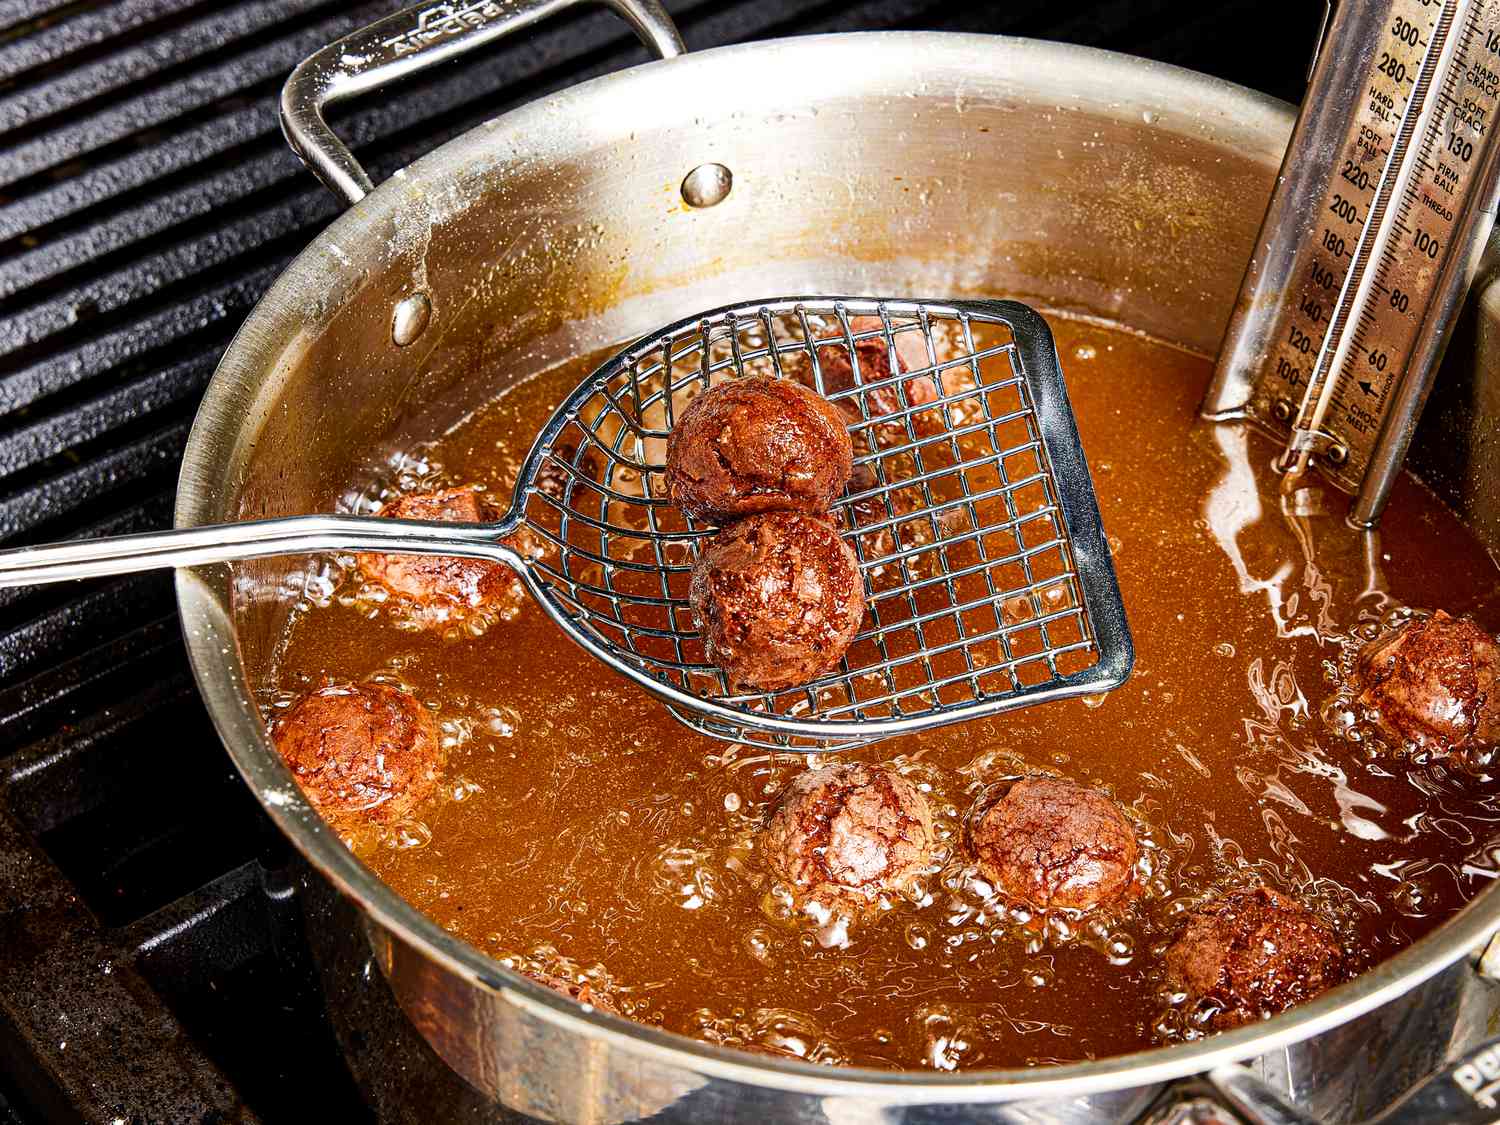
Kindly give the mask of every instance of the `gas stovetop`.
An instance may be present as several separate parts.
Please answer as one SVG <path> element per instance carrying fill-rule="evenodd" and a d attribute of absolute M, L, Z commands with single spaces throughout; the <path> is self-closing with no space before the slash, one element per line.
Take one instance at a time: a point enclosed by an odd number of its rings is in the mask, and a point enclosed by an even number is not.
<path fill-rule="evenodd" d="M 168 576 L 161 574 L 86 585 L 0 592 L 0 1123 L 47 1121 L 389 1120 L 492 1119 L 407 1029 L 358 952 L 315 965 L 304 935 L 308 924 L 345 925 L 339 904 L 301 867 L 235 775 L 196 696 L 179 636 Z M 0 536 L 11 543 L 144 530 L 169 524 L 177 466 L 198 399 L 232 332 L 287 261 L 337 213 L 334 202 L 283 145 L 275 100 L 289 68 L 315 48 L 400 6 L 311 0 L 0 0 Z M 690 48 L 804 33 L 868 29 L 922 29 L 1001 33 L 1084 42 L 1196 68 L 1297 100 L 1320 6 L 1289 3 L 1287 19 L 1268 19 L 1257 1 L 1071 0 L 1040 6 L 946 0 L 667 0 Z M 617 19 L 588 10 L 557 19 L 383 99 L 360 101 L 337 121 L 377 180 L 449 137 L 521 102 L 646 57 Z M 334 1014 L 323 999 L 330 989 L 356 994 Z"/>

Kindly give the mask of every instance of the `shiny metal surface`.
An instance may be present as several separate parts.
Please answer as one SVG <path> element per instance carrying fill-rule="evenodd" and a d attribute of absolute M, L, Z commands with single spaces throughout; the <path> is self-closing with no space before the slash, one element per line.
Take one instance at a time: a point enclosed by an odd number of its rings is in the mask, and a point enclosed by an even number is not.
<path fill-rule="evenodd" d="M 1111 691 L 1128 677 L 1134 654 L 1118 585 L 1051 333 L 1042 317 L 1021 303 L 830 296 L 759 300 L 693 315 L 641 338 L 607 360 L 556 407 L 521 466 L 509 518 L 537 543 L 521 572 L 550 618 L 585 650 L 662 701 L 679 721 L 710 737 L 804 752 L 853 746 L 1063 698 Z M 861 574 L 869 611 L 848 655 L 812 683 L 770 692 L 739 686 L 711 662 L 687 599 L 694 562 L 714 529 L 680 515 L 666 493 L 666 453 L 678 412 L 709 386 L 748 376 L 791 375 L 800 364 L 815 389 L 838 407 L 860 451 L 853 463 L 872 483 L 834 505 Z M 874 345 L 889 357 L 883 379 L 862 370 L 859 350 Z M 848 360 L 851 386 L 824 383 L 834 352 Z M 934 389 L 927 406 L 912 400 L 906 388 L 919 383 Z M 923 432 L 935 409 L 948 424 L 939 432 Z M 930 636 L 947 624 L 955 637 L 939 645 Z M 944 330 L 958 340 L 939 359 Z M 1000 334 L 993 343 L 978 342 L 984 330 Z M 920 520 L 927 537 L 910 534 Z"/>
<path fill-rule="evenodd" d="M 1137 1125 L 1243 1125 L 1243 1119 L 1223 1105 L 1217 1095 L 1197 1093 L 1185 1089 L 1171 1094 L 1152 1107 Z"/>
<path fill-rule="evenodd" d="M 526 565 L 514 551 L 498 541 L 511 529 L 502 524 L 461 524 L 395 520 L 363 516 L 311 515 L 177 529 L 173 531 L 106 537 L 0 551 L 0 587 L 22 586 L 141 571 L 332 551 L 374 551 L 471 557 L 503 563 L 520 572 Z"/>
<path fill-rule="evenodd" d="M 493 522 L 459 524 L 313 514 L 0 550 L 0 587 L 330 551 L 463 556 L 507 565 L 565 634 L 606 666 L 657 696 L 682 723 L 714 738 L 808 752 L 853 746 L 1055 700 L 1110 691 L 1125 681 L 1134 659 L 1123 603 L 1051 333 L 1039 314 L 1017 302 L 829 298 L 776 298 L 696 314 L 638 340 L 600 365 L 555 408 L 521 464 L 508 512 Z M 666 494 L 666 453 L 677 415 L 697 394 L 727 380 L 787 372 L 800 361 L 864 450 L 853 462 L 873 483 L 835 506 L 872 612 L 839 666 L 809 683 L 776 691 L 746 690 L 711 663 L 686 593 L 696 560 L 717 529 L 681 516 Z M 872 344 L 884 349 L 897 375 L 866 376 L 859 349 Z M 852 386 L 824 385 L 833 350 L 849 360 Z M 922 404 L 909 401 L 907 387 L 921 381 L 937 396 Z M 935 334 L 946 327 L 963 342 L 941 356 Z M 926 358 L 918 367 L 895 358 L 915 340 Z M 906 539 L 895 529 L 921 520 L 931 539 Z M 949 422 L 941 432 L 923 433 L 917 414 Z M 956 639 L 938 645 L 928 634 L 949 622 Z M 1002 341 L 982 347 L 975 336 L 986 329 L 1005 333 Z M 915 649 L 892 656 L 891 642 L 912 638 Z M 969 614 L 987 611 L 994 628 L 981 630 Z M 1001 567 L 1016 575 L 1008 584 L 994 577 Z M 875 428 L 902 435 L 874 441 Z M 967 546 L 973 561 L 954 561 Z"/>
<path fill-rule="evenodd" d="M 685 202 L 691 207 L 702 208 L 714 206 L 723 201 L 732 189 L 733 178 L 732 171 L 721 163 L 711 162 L 696 167 L 688 173 L 681 186 L 681 193 Z"/>
<path fill-rule="evenodd" d="M 1475 276 L 1495 219 L 1500 150 L 1488 126 L 1500 103 L 1491 65 L 1500 35 L 1500 4 L 1493 0 L 1384 0 L 1339 6 L 1326 33 L 1331 49 L 1322 50 L 1204 402 L 1208 417 L 1246 417 L 1287 439 L 1286 464 L 1297 473 L 1313 466 L 1354 496 L 1349 517 L 1358 526 L 1374 526 L 1399 473 L 1451 331 Z"/>
<path fill-rule="evenodd" d="M 509 114 L 444 146 L 362 200 L 317 240 L 270 291 L 224 358 L 199 415 L 183 470 L 176 518 L 183 525 L 334 509 L 389 473 L 392 452 L 446 427 L 495 391 L 556 360 L 640 334 L 690 309 L 782 292 L 997 292 L 1120 321 L 1208 354 L 1221 337 L 1292 122 L 1288 107 L 1186 72 L 1074 47 L 972 36 L 900 34 L 818 37 L 721 49 L 599 79 Z M 1435 934 L 1355 980 L 1277 1019 L 1200 1042 L 1056 1068 L 952 1074 L 836 1070 L 740 1055 L 581 1008 L 446 934 L 379 883 L 318 819 L 267 740 L 253 695 L 304 569 L 274 561 L 179 572 L 178 589 L 195 674 L 231 756 L 274 820 L 317 869 L 363 909 L 376 958 L 415 1026 L 478 1091 L 547 1121 L 619 1122 L 661 1112 L 661 1120 L 922 1123 L 950 1113 L 985 1122 L 1126 1122 L 1143 1113 L 1169 1081 L 1243 1060 L 1309 1115 L 1332 1124 L 1365 1119 L 1488 1031 L 1497 1007 L 1470 963 L 1500 924 L 1500 900 L 1487 891 Z M 1435 404 L 1414 453 L 1442 492 L 1499 548 L 1494 443 L 1451 439 L 1500 417 L 1500 381 L 1475 374 L 1468 404 Z M 710 160 L 734 169 L 734 192 L 713 209 L 684 209 L 678 188 L 688 171 Z M 397 349 L 390 336 L 393 303 L 417 288 L 431 295 L 433 320 L 416 346 Z M 1500 365 L 1491 345 L 1476 343 L 1474 371 Z M 735 234 L 764 230 L 777 255 Z"/>
<path fill-rule="evenodd" d="M 374 189 L 373 181 L 326 123 L 323 110 L 331 104 L 398 82 L 403 78 L 455 58 L 583 2 L 579 0 L 461 0 L 457 3 L 420 2 L 339 40 L 313 54 L 296 68 L 282 89 L 281 120 L 288 143 L 319 179 L 347 204 L 354 204 Z M 662 59 L 682 54 L 684 47 L 674 25 L 656 0 L 596 0 L 618 13 Z"/>
<path fill-rule="evenodd" d="M 1208 1072 L 1204 1079 L 1223 1102 L 1231 1107 L 1242 1117 L 1256 1125 L 1317 1125 L 1317 1121 L 1290 1106 L 1270 1088 L 1264 1080 L 1244 1066 L 1237 1064 L 1224 1064 Z"/>
<path fill-rule="evenodd" d="M 424 292 L 416 292 L 402 299 L 395 305 L 392 318 L 391 334 L 392 342 L 399 347 L 409 346 L 419 339 L 430 322 L 432 309 L 430 301 Z"/>

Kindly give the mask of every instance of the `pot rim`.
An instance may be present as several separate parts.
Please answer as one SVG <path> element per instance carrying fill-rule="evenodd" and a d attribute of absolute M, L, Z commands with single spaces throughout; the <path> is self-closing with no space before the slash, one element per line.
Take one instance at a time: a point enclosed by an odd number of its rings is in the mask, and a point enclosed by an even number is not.
<path fill-rule="evenodd" d="M 564 122 L 590 129 L 606 129 L 613 91 L 698 67 L 705 88 L 726 82 L 726 72 L 752 72 L 770 57 L 819 91 L 855 92 L 887 68 L 869 65 L 872 51 L 908 62 L 918 50 L 923 60 L 996 72 L 1028 91 L 1076 92 L 1083 74 L 1089 86 L 1170 118 L 1182 118 L 1181 105 L 1222 104 L 1222 114 L 1193 116 L 1223 144 L 1278 154 L 1293 121 L 1293 107 L 1253 91 L 1184 69 L 1093 48 L 1008 37 L 932 32 L 861 32 L 765 41 L 712 49 L 596 78 L 511 111 L 451 140 L 388 180 L 314 239 L 265 294 L 232 341 L 209 384 L 187 443 L 174 516 L 179 528 L 230 517 L 222 502 L 238 483 L 226 477 L 226 465 L 242 465 L 276 402 L 287 350 L 364 279 L 341 246 L 383 246 L 393 221 L 414 206 L 432 222 L 421 186 L 451 182 L 495 162 L 546 159 L 537 149 Z M 1483 945 L 1500 925 L 1500 889 L 1488 887 L 1435 931 L 1356 978 L 1272 1020 L 1195 1041 L 1044 1068 L 940 1072 L 838 1068 L 754 1056 L 589 1009 L 515 972 L 442 928 L 403 900 L 347 849 L 306 800 L 271 743 L 246 679 L 227 610 L 229 580 L 223 567 L 177 571 L 176 590 L 193 673 L 221 738 L 237 768 L 271 818 L 305 858 L 381 928 L 475 986 L 496 991 L 537 1017 L 635 1054 L 727 1080 L 805 1094 L 871 1098 L 886 1104 L 996 1102 L 1077 1096 L 1169 1081 L 1267 1053 L 1336 1027 L 1401 995 Z M 703 107 L 663 103 L 663 115 L 703 113 Z M 849 52 L 858 66 L 833 65 L 828 55 Z"/>

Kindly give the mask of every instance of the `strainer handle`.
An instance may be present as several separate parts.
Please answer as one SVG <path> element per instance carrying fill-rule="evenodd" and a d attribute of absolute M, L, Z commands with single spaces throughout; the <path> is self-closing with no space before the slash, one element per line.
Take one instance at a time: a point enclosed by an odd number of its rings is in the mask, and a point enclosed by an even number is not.
<path fill-rule="evenodd" d="M 659 0 L 460 0 L 456 3 L 435 4 L 428 0 L 384 18 L 315 52 L 295 68 L 282 89 L 280 108 L 282 127 L 290 146 L 317 177 L 347 205 L 352 206 L 373 190 L 373 182 L 348 148 L 327 125 L 322 110 L 332 103 L 379 88 L 459 56 L 583 2 L 600 2 L 620 15 L 661 59 L 683 54 L 683 41 Z"/>
<path fill-rule="evenodd" d="M 166 568 L 194 566 L 256 558 L 335 551 L 365 551 L 469 557 L 504 563 L 520 573 L 525 569 L 520 556 L 499 541 L 513 526 L 396 520 L 370 517 L 313 515 L 176 529 L 169 531 L 100 538 L 0 551 L 0 587 L 24 586 Z"/>

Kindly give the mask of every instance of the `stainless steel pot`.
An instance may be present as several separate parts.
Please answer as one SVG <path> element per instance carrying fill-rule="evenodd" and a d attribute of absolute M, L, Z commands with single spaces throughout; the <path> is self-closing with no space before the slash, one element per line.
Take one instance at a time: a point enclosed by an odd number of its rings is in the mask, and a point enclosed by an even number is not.
<path fill-rule="evenodd" d="M 543 99 L 453 140 L 375 189 L 320 119 L 321 106 L 525 25 L 570 0 L 475 1 L 407 11 L 312 58 L 288 84 L 284 107 L 290 140 L 351 207 L 277 281 L 231 345 L 207 393 L 188 446 L 177 506 L 178 525 L 327 510 L 387 471 L 390 452 L 437 433 L 508 384 L 566 357 L 650 330 L 690 310 L 777 293 L 847 291 L 1009 295 L 1117 320 L 1205 353 L 1216 348 L 1292 122 L 1290 107 L 1198 75 L 1107 53 L 1029 41 L 939 34 L 840 35 L 755 44 L 656 62 Z M 304 570 L 300 559 L 180 572 L 177 589 L 196 677 L 227 748 L 267 811 L 315 867 L 360 907 L 375 957 L 411 1021 L 453 1068 L 495 1101 L 547 1120 L 601 1122 L 654 1119 L 814 1122 L 1136 1120 L 1172 1082 L 1195 1075 L 1268 1121 L 1278 1092 L 1318 1121 L 1347 1122 L 1369 1117 L 1488 1031 L 1500 1008 L 1475 962 L 1500 924 L 1500 897 L 1488 891 L 1432 936 L 1354 981 L 1275 1020 L 1197 1043 L 1049 1069 L 948 1074 L 829 1069 L 740 1055 L 581 1008 L 456 940 L 399 899 L 342 846 L 306 802 L 267 738 L 255 698 Z M 1500 412 L 1500 380 L 1468 376 L 1464 408 L 1438 407 L 1425 442 L 1432 477 L 1497 547 L 1496 445 L 1480 440 Z M 680 41 L 654 2 L 612 0 L 659 54 L 676 54 Z"/>

